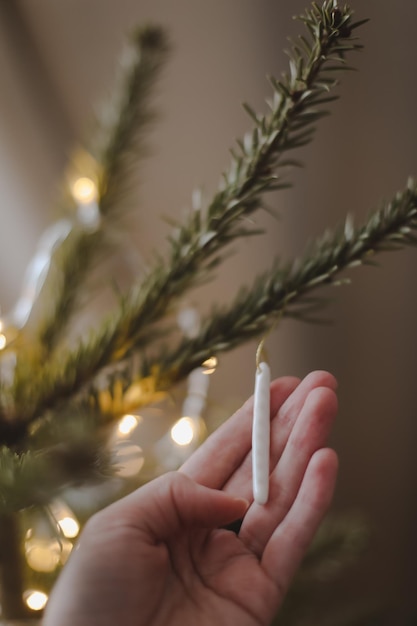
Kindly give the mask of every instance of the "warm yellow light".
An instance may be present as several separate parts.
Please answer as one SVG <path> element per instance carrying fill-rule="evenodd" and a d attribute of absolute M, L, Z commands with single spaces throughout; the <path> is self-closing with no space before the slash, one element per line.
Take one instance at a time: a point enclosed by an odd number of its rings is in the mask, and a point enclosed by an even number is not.
<path fill-rule="evenodd" d="M 24 598 L 27 605 L 31 610 L 38 611 L 42 610 L 46 605 L 48 600 L 48 596 L 43 592 L 36 590 L 27 590 Z"/>
<path fill-rule="evenodd" d="M 202 365 L 204 369 L 204 373 L 206 374 L 210 374 L 214 372 L 218 364 L 218 362 L 217 357 L 213 356 L 214 357 L 210 357 L 205 361 L 204 361 Z"/>
<path fill-rule="evenodd" d="M 73 183 L 72 190 L 73 195 L 76 201 L 81 204 L 88 204 L 92 202 L 97 199 L 97 188 L 95 182 L 91 179 L 87 177 L 80 177 Z"/>
<path fill-rule="evenodd" d="M 77 536 L 80 530 L 80 526 L 70 508 L 62 501 L 57 500 L 51 503 L 49 508 L 53 518 L 58 525 L 64 537 L 69 538 L 73 538 Z"/>
<path fill-rule="evenodd" d="M 61 556 L 61 546 L 57 540 L 50 541 L 31 539 L 25 543 L 25 554 L 26 560 L 31 569 L 40 572 L 53 572 L 59 564 Z"/>
<path fill-rule="evenodd" d="M 80 528 L 78 521 L 71 517 L 67 516 L 61 519 L 57 519 L 58 524 L 60 527 L 64 536 L 67 538 L 74 538 L 78 535 Z"/>
<path fill-rule="evenodd" d="M 138 417 L 130 414 L 126 414 L 120 421 L 118 425 L 118 430 L 119 434 L 124 435 L 128 435 L 135 429 L 139 422 Z"/>
<path fill-rule="evenodd" d="M 6 336 L 2 333 L 0 333 L 0 350 L 2 350 L 6 347 L 7 339 L 6 341 Z"/>
<path fill-rule="evenodd" d="M 192 441 L 194 437 L 195 433 L 194 421 L 188 417 L 183 417 L 175 423 L 171 430 L 171 437 L 174 442 L 178 445 L 182 446 L 189 445 Z"/>

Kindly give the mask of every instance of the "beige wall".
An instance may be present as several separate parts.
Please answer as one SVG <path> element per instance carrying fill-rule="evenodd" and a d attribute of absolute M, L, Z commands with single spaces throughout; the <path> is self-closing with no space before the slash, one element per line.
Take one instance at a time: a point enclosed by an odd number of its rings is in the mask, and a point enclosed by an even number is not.
<path fill-rule="evenodd" d="M 190 201 L 191 189 L 202 182 L 210 194 L 228 163 L 228 148 L 249 124 L 239 105 L 244 99 L 259 108 L 270 91 L 264 77 L 268 73 L 279 74 L 285 62 L 286 35 L 297 28 L 290 17 L 304 8 L 304 1 L 262 0 L 134 0 L 16 0 L 11 7 L 0 6 L 0 182 L 3 194 L 0 209 L 0 289 L 3 311 L 15 300 L 23 272 L 40 233 L 51 218 L 50 198 L 70 140 L 83 137 L 90 126 L 91 108 L 108 91 L 117 55 L 125 32 L 135 23 L 150 19 L 168 26 L 175 49 L 159 90 L 160 122 L 152 137 L 154 155 L 144 167 L 144 181 L 140 193 L 143 209 L 138 215 L 136 242 L 143 253 L 149 240 L 161 247 L 166 232 L 160 216 L 169 212 L 177 216 Z M 348 576 L 349 588 L 340 585 L 335 598 L 374 597 L 404 607 L 411 603 L 414 564 L 417 557 L 415 530 L 417 524 L 415 451 L 417 439 L 415 376 L 417 370 L 416 289 L 417 252 L 413 250 L 381 257 L 379 267 L 354 271 L 353 286 L 327 294 L 335 299 L 328 311 L 335 323 L 329 327 L 309 327 L 285 321 L 270 343 L 275 375 L 294 373 L 302 375 L 312 368 L 330 368 L 340 379 L 340 414 L 333 441 L 341 455 L 341 472 L 335 508 L 341 510 L 361 509 L 367 515 L 375 532 L 368 555 Z M 371 22 L 361 30 L 366 49 L 353 60 L 360 72 L 345 75 L 341 89 L 343 99 L 332 107 L 333 116 L 322 121 L 315 143 L 302 154 L 307 167 L 294 174 L 295 188 L 271 200 L 282 216 L 279 223 L 262 215 L 258 220 L 269 230 L 264 240 L 247 244 L 232 260 L 202 302 L 226 299 L 256 271 L 267 265 L 277 253 L 286 256 L 300 252 L 307 240 L 340 223 L 349 210 L 359 221 L 369 210 L 403 186 L 408 175 L 415 173 L 417 88 L 415 78 L 417 4 L 411 0 L 363 0 L 356 3 L 358 17 L 371 17 Z M 212 402 L 226 411 L 251 392 L 254 345 L 250 345 L 225 358 L 213 383 Z M 398 613 L 392 624 L 406 623 Z"/>

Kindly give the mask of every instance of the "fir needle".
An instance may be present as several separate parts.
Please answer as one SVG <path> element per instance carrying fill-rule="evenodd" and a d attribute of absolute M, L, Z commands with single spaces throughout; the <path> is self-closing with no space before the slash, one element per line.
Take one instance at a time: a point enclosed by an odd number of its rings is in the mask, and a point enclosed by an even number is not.
<path fill-rule="evenodd" d="M 270 420 L 270 367 L 266 361 L 262 361 L 257 364 L 255 379 L 253 419 L 252 436 L 252 457 L 253 491 L 254 499 L 257 504 L 266 504 L 269 493 Z"/>

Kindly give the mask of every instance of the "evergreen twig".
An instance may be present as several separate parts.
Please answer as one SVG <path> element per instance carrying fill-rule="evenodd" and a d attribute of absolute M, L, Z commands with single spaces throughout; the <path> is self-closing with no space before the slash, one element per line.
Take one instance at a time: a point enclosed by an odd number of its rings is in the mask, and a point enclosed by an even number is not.
<path fill-rule="evenodd" d="M 283 267 L 278 264 L 257 278 L 251 288 L 242 290 L 233 303 L 227 308 L 213 311 L 203 323 L 198 337 L 184 340 L 172 351 L 165 349 L 155 354 L 142 368 L 142 375 L 147 376 L 153 371 L 159 371 L 160 382 L 157 388 L 172 384 L 186 376 L 193 368 L 199 366 L 210 356 L 229 350 L 268 331 L 277 319 L 283 316 L 309 320 L 311 311 L 320 306 L 320 299 L 311 299 L 310 293 L 323 286 L 344 284 L 339 275 L 345 270 L 364 264 L 371 264 L 375 253 L 400 249 L 405 246 L 417 246 L 417 184 L 410 179 L 406 188 L 373 214 L 361 228 L 354 229 L 349 217 L 343 231 L 332 235 L 327 233 L 315 243 L 305 256 Z"/>
<path fill-rule="evenodd" d="M 121 84 L 114 99 L 113 110 L 110 116 L 110 128 L 104 123 L 101 128 L 105 131 L 101 149 L 99 145 L 97 158 L 101 169 L 101 175 L 99 181 L 99 202 L 101 215 L 105 217 L 112 211 L 118 210 L 132 179 L 137 179 L 137 165 L 138 157 L 145 153 L 144 131 L 148 129 L 150 123 L 154 118 L 154 113 L 150 104 L 150 97 L 168 53 L 170 47 L 164 30 L 157 26 L 148 26 L 135 31 L 125 57 L 125 65 L 121 77 Z"/>
<path fill-rule="evenodd" d="M 98 205 L 100 213 L 100 224 L 94 229 L 75 227 L 54 255 L 54 265 L 49 287 L 45 293 L 49 308 L 44 315 L 37 332 L 40 342 L 43 347 L 42 358 L 56 346 L 73 314 L 80 297 L 80 289 L 103 249 L 107 251 L 110 243 L 108 230 L 122 211 L 131 180 L 137 177 L 137 159 L 145 150 L 144 132 L 154 117 L 150 103 L 152 91 L 168 52 L 169 47 L 165 33 L 161 28 L 150 26 L 135 31 L 124 56 L 125 62 L 121 70 L 118 85 L 112 100 L 108 105 L 110 124 L 102 123 L 99 144 L 96 155 L 97 161 Z"/>
<path fill-rule="evenodd" d="M 108 451 L 102 442 L 97 440 L 97 433 L 91 434 L 89 438 L 84 427 L 83 437 L 58 443 L 39 451 L 27 451 L 23 453 L 17 453 L 5 446 L 0 448 L 0 516 L 5 513 L 16 512 L 35 505 L 47 504 L 67 487 L 82 483 L 86 481 L 101 481 L 112 475 L 112 462 Z"/>

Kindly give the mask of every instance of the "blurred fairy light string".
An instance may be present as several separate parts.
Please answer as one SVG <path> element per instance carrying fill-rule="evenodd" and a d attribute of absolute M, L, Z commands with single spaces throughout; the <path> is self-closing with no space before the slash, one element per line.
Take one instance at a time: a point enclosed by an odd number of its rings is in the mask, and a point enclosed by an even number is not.
<path fill-rule="evenodd" d="M 189 445 L 192 441 L 194 437 L 195 433 L 194 422 L 192 418 L 188 417 L 182 417 L 175 423 L 171 429 L 170 434 L 171 438 L 176 444 L 180 446 L 184 446 Z"/>
<path fill-rule="evenodd" d="M 65 502 L 61 500 L 55 500 L 49 505 L 49 509 L 52 516 L 57 523 L 64 537 L 72 539 L 76 537 L 80 530 L 80 526 L 73 512 Z"/>
<path fill-rule="evenodd" d="M 77 177 L 71 187 L 72 194 L 77 204 L 77 220 L 86 228 L 94 230 L 100 226 L 100 209 L 98 203 L 98 190 L 97 185 L 94 180 L 85 176 Z"/>
<path fill-rule="evenodd" d="M 153 456 L 159 468 L 156 473 L 177 468 L 201 442 L 206 432 L 206 425 L 203 417 L 209 389 L 209 375 L 213 373 L 218 365 L 216 357 L 211 357 L 199 367 L 193 370 L 188 377 L 186 394 L 182 404 L 180 416 L 166 433 L 153 444 L 144 445 L 149 454 Z M 122 478 L 131 478 L 138 474 L 145 465 L 145 450 L 135 442 L 139 438 L 135 432 L 139 424 L 143 424 L 145 418 L 133 412 L 124 414 L 117 424 L 112 441 L 112 449 L 113 459 L 116 466 L 116 476 Z M 198 312 L 195 308 L 186 306 L 180 309 L 177 316 L 177 324 L 184 335 L 191 338 L 198 335 L 200 324 L 200 317 Z M 171 411 L 168 406 L 167 412 Z"/>
<path fill-rule="evenodd" d="M 27 564 L 33 570 L 37 572 L 50 573 L 54 571 L 65 563 L 73 547 L 72 541 L 79 535 L 80 526 L 72 511 L 63 500 L 55 500 L 47 507 L 32 513 L 29 520 L 29 527 L 25 534 L 24 551 Z"/>
<path fill-rule="evenodd" d="M 26 591 L 24 595 L 24 599 L 27 605 L 31 610 L 36 611 L 40 611 L 44 609 L 46 605 L 48 600 L 48 596 L 45 592 L 38 590 L 31 589 Z"/>
<path fill-rule="evenodd" d="M 82 176 L 75 179 L 72 185 L 72 194 L 75 200 L 80 204 L 85 205 L 97 200 L 97 186 L 91 178 L 84 176 Z"/>
<path fill-rule="evenodd" d="M 215 371 L 217 364 L 217 359 L 212 357 L 189 374 L 187 381 L 187 391 L 182 405 L 181 416 L 173 425 L 169 432 L 155 444 L 155 455 L 164 470 L 170 470 L 178 468 L 201 442 L 206 433 L 206 425 L 203 417 L 209 389 L 209 375 Z M 200 327 L 200 317 L 198 311 L 193 307 L 184 307 L 179 312 L 177 318 L 178 326 L 186 337 L 192 338 L 198 335 Z"/>
<path fill-rule="evenodd" d="M 119 422 L 117 430 L 119 436 L 127 436 L 131 434 L 136 428 L 141 420 L 141 417 L 136 415 L 130 414 L 125 414 Z"/>
<path fill-rule="evenodd" d="M 78 535 L 80 526 L 71 509 L 62 500 L 56 500 L 46 507 L 30 514 L 29 521 L 29 527 L 26 532 L 24 541 L 23 550 L 26 562 L 29 568 L 38 575 L 50 575 L 65 564 L 74 546 L 73 541 Z M 48 594 L 42 589 L 28 588 L 23 595 L 24 601 L 29 609 L 35 612 L 42 611 L 48 602 Z"/>

